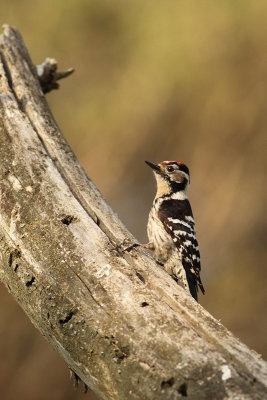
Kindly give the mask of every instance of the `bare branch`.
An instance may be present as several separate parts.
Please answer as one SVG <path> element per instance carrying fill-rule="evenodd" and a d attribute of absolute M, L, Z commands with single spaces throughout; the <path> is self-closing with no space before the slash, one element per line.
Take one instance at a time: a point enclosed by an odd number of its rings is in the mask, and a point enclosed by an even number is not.
<path fill-rule="evenodd" d="M 60 72 L 57 71 L 58 66 L 56 60 L 52 58 L 46 58 L 44 62 L 41 64 L 36 66 L 37 73 L 42 89 L 44 93 L 47 93 L 54 89 L 58 89 L 59 87 L 58 80 L 65 78 L 72 74 L 74 72 L 74 68 L 69 68 L 68 70 Z"/>

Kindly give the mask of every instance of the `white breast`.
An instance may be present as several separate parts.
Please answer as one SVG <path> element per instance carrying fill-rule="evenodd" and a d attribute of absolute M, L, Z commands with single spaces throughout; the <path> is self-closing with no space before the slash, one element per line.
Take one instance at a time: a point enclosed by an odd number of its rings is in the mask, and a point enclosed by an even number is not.
<path fill-rule="evenodd" d="M 181 253 L 178 251 L 172 238 L 166 231 L 162 223 L 159 219 L 157 215 L 156 206 L 160 206 L 158 203 L 155 207 L 155 203 L 154 203 L 149 215 L 147 229 L 149 240 L 153 245 L 155 249 L 154 252 L 154 257 L 159 263 L 164 264 L 164 269 L 171 275 L 177 279 L 178 284 L 182 286 L 185 290 L 189 291 L 188 284 L 185 271 L 183 267 L 181 257 Z"/>
<path fill-rule="evenodd" d="M 172 251 L 175 247 L 172 239 L 170 235 L 166 232 L 162 223 L 159 219 L 156 212 L 155 207 L 152 207 L 149 215 L 147 229 L 148 236 L 149 240 L 155 246 L 155 251 L 154 255 L 158 262 L 165 263 L 171 255 Z"/>

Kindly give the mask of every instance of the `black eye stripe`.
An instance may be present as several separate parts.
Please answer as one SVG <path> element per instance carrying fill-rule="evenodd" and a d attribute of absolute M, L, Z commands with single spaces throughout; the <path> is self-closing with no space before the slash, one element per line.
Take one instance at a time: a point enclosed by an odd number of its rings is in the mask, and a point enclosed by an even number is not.
<path fill-rule="evenodd" d="M 179 170 L 184 172 L 188 174 L 189 176 L 189 170 L 187 166 L 185 165 L 179 165 Z"/>

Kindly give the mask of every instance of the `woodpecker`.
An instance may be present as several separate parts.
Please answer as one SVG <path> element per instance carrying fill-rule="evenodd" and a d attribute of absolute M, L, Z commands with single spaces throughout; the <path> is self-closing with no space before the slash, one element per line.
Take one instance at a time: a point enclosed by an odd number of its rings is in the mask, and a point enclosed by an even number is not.
<path fill-rule="evenodd" d="M 187 191 L 190 181 L 189 169 L 184 163 L 177 161 L 164 161 L 158 164 L 146 161 L 146 164 L 152 168 L 157 182 L 157 192 L 149 215 L 147 229 L 149 243 L 142 246 L 154 252 L 154 257 L 159 264 L 174 278 L 177 283 L 190 293 L 195 300 L 198 301 L 198 288 L 204 295 L 205 291 L 200 278 L 200 254 L 196 237 L 194 220 L 190 204 L 187 195 Z"/>

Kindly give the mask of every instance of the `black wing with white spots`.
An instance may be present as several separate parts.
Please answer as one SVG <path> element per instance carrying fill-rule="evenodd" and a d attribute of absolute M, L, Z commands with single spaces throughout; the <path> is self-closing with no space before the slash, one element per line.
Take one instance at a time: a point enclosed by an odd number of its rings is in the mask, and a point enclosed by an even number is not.
<path fill-rule="evenodd" d="M 200 262 L 200 256 L 195 231 L 195 225 L 190 204 L 188 200 L 166 199 L 161 203 L 159 210 L 159 218 L 163 224 L 166 231 L 170 234 L 178 252 L 185 270 L 190 292 L 193 297 L 197 300 L 197 293 L 199 287 L 204 295 L 205 291 L 200 278 L 200 271 L 201 267 Z"/>

